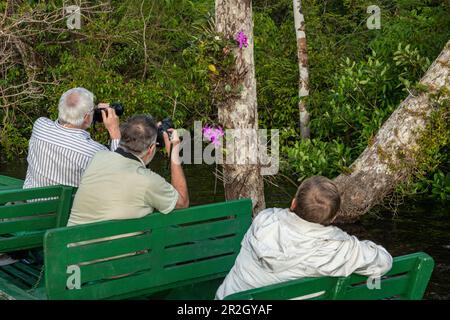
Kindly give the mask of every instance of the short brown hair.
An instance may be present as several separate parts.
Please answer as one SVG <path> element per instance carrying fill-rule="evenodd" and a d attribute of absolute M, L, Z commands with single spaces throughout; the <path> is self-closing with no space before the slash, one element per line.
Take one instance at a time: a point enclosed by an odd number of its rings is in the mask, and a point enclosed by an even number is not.
<path fill-rule="evenodd" d="M 303 183 L 299 187 L 295 196 L 296 202 L 296 206 L 293 211 L 301 218 L 307 221 L 326 225 L 330 224 L 337 213 L 340 207 L 341 200 L 339 192 L 335 184 L 328 178 L 321 176 L 313 176 L 301 182 Z"/>
<path fill-rule="evenodd" d="M 132 117 L 126 122 L 121 125 L 121 139 L 119 145 L 121 147 L 127 151 L 139 155 L 143 153 L 149 147 L 156 142 L 157 136 L 157 126 L 152 117 L 148 115 L 137 115 Z"/>

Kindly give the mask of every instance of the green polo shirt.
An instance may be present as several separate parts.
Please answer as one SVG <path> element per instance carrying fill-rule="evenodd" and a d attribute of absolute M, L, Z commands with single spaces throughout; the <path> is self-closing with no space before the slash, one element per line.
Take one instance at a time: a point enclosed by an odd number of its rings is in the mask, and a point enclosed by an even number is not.
<path fill-rule="evenodd" d="M 99 151 L 95 155 L 88 166 L 81 179 L 80 185 L 75 197 L 68 225 L 69 226 L 108 220 L 140 218 L 157 210 L 162 213 L 169 213 L 174 209 L 178 199 L 178 193 L 172 185 L 159 175 L 144 166 L 141 160 L 127 158 L 117 153 L 108 151 Z"/>

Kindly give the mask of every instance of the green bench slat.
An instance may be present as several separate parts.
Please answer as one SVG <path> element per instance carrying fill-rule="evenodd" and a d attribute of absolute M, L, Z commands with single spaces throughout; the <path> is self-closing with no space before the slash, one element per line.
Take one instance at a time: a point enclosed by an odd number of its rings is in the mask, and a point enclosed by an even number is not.
<path fill-rule="evenodd" d="M 152 265 L 152 253 L 150 252 L 140 254 L 129 257 L 125 259 L 121 258 L 114 260 L 107 261 L 89 265 L 80 266 L 81 280 L 84 283 L 104 279 L 110 278 L 119 275 L 121 275 L 143 271 L 150 270 Z"/>
<path fill-rule="evenodd" d="M 23 262 L 16 262 L 15 264 L 0 267 L 0 300 L 5 298 L 26 299 L 32 299 L 37 298 L 38 290 L 41 290 L 43 281 L 39 280 L 41 275 L 42 267 L 35 265 L 28 265 Z M 14 292 L 16 294 L 11 296 L 11 292 L 2 296 L 1 291 L 5 292 L 5 290 Z M 38 288 L 32 290 L 30 289 L 38 284 Z M 33 290 L 33 294 L 29 293 Z"/>
<path fill-rule="evenodd" d="M 184 280 L 185 278 L 189 278 L 193 279 L 205 276 L 211 274 L 216 274 L 220 275 L 224 272 L 228 272 L 233 265 L 237 254 L 227 254 L 226 256 L 216 257 L 206 260 L 198 261 L 188 264 L 173 266 L 166 268 L 164 272 L 164 278 L 169 279 L 165 281 L 174 282 Z"/>
<path fill-rule="evenodd" d="M 260 290 L 254 289 L 237 293 L 228 296 L 223 300 L 251 300 L 255 299 L 262 300 L 279 300 L 296 299 L 296 298 L 313 294 L 323 291 L 325 291 L 318 299 L 330 299 L 332 294 L 332 290 L 339 278 L 325 277 L 318 278 L 307 278 L 285 282 L 285 283 L 264 287 L 264 290 Z M 262 287 L 257 289 L 263 289 Z"/>
<path fill-rule="evenodd" d="M 7 252 L 15 250 L 24 249 L 28 249 L 42 246 L 45 230 L 40 232 L 34 232 L 29 234 L 17 236 L 13 236 L 9 238 L 0 238 L 0 252 Z"/>
<path fill-rule="evenodd" d="M 400 277 L 388 278 L 380 282 L 380 289 L 374 288 L 370 291 L 370 294 L 368 294 L 368 289 L 366 284 L 359 285 L 358 287 L 348 288 L 339 296 L 339 299 L 350 300 L 377 300 L 386 298 L 390 298 L 396 296 L 404 296 L 407 290 L 410 279 L 409 275 L 404 275 Z"/>
<path fill-rule="evenodd" d="M 214 300 L 217 289 L 223 281 L 225 277 L 216 277 L 218 278 L 209 279 L 204 281 L 193 283 L 185 285 L 180 284 L 180 285 L 164 292 L 160 292 L 146 297 L 147 300 L 209 300 Z"/>
<path fill-rule="evenodd" d="M 207 238 L 212 235 L 217 237 L 218 236 L 223 236 L 232 234 L 239 228 L 241 224 L 239 219 L 227 219 L 225 220 L 217 221 L 206 224 L 205 223 L 187 226 L 182 226 L 174 228 L 169 228 L 167 231 L 167 237 L 166 244 L 168 246 L 177 244 L 183 241 L 183 239 L 189 238 L 193 241 L 201 240 Z"/>
<path fill-rule="evenodd" d="M 26 189 L 22 189 L 6 190 L 0 192 L 0 203 L 5 203 L 10 202 L 21 201 L 45 198 L 59 197 L 61 193 L 61 186 L 51 186 L 45 187 Z"/>
<path fill-rule="evenodd" d="M 15 267 L 15 264 L 12 265 L 2 266 L 2 269 L 6 272 L 15 277 L 21 280 L 29 286 L 33 286 L 36 282 L 37 278 L 35 276 L 31 275 L 26 272 Z"/>
<path fill-rule="evenodd" d="M 64 230 L 64 237 L 62 239 L 63 242 L 65 237 L 70 240 L 68 243 L 74 243 L 84 241 L 96 240 L 96 239 L 109 237 L 121 234 L 133 233 L 142 226 L 142 219 L 146 219 L 146 227 L 142 228 L 141 232 L 149 232 L 155 227 L 153 223 L 157 224 L 158 220 L 150 219 L 155 217 L 150 216 L 139 219 L 135 219 L 115 221 L 107 221 L 67 227 L 59 230 Z M 81 227 L 84 232 L 79 232 Z M 160 215 L 155 213 L 154 215 Z"/>
<path fill-rule="evenodd" d="M 220 284 L 217 284 L 218 281 L 223 280 L 227 273 L 227 272 L 219 274 L 211 274 L 197 278 L 193 281 L 192 279 L 182 280 L 176 283 L 171 283 L 164 285 L 151 287 L 140 291 L 130 292 L 107 299 L 149 299 L 164 299 L 166 295 L 169 295 L 169 299 L 180 299 L 184 300 L 191 299 L 195 299 L 199 294 L 193 296 L 191 295 L 192 291 L 209 289 L 209 292 L 205 292 L 200 294 L 203 298 L 206 294 L 208 299 L 214 299 L 216 291 Z M 187 291 L 181 291 L 187 288 L 191 289 Z M 175 291 L 174 295 L 170 294 Z M 214 289 L 210 287 L 214 285 Z M 208 284 L 205 286 L 205 282 Z"/>
<path fill-rule="evenodd" d="M 0 191 L 15 189 L 19 189 L 23 187 L 21 186 L 0 186 Z"/>
<path fill-rule="evenodd" d="M 13 265 L 15 266 L 15 268 L 20 270 L 28 274 L 33 277 L 37 280 L 40 274 L 40 270 L 34 268 L 24 263 L 17 263 Z"/>
<path fill-rule="evenodd" d="M 0 219 L 24 217 L 39 215 L 51 213 L 55 213 L 58 208 L 59 204 L 59 199 L 54 200 L 37 202 L 22 203 L 13 205 L 4 206 L 0 212 Z"/>
<path fill-rule="evenodd" d="M 140 235 L 131 236 L 124 238 L 111 240 L 95 243 L 86 244 L 81 246 L 71 247 L 66 258 L 66 262 L 69 264 L 76 264 L 82 262 L 88 262 L 94 260 L 117 256 L 119 255 L 133 253 L 137 251 L 144 250 L 151 248 L 152 242 L 152 233 L 145 233 Z M 47 249 L 51 250 L 51 246 Z"/>
<path fill-rule="evenodd" d="M 0 299 L 17 300 L 34 300 L 38 299 L 34 296 L 28 293 L 22 289 L 13 284 L 9 281 L 1 277 L 0 278 Z"/>
<path fill-rule="evenodd" d="M 242 216 L 243 210 L 248 209 L 248 204 L 244 204 L 249 200 L 247 199 L 237 200 L 227 201 L 225 207 L 223 203 L 216 203 L 200 206 L 203 208 L 200 210 L 196 209 L 199 207 L 192 207 L 178 211 L 173 213 L 167 214 L 164 220 L 164 225 L 168 225 L 193 223 L 197 223 L 202 221 L 206 222 L 209 220 L 230 216 L 231 217 L 238 214 Z"/>
<path fill-rule="evenodd" d="M 186 261 L 190 261 L 204 258 L 226 253 L 232 253 L 239 244 L 241 240 L 241 237 L 229 237 L 231 238 L 217 239 L 213 239 L 203 240 L 196 243 L 165 249 L 162 254 L 162 258 L 164 266 Z"/>
<path fill-rule="evenodd" d="M 53 287 L 52 284 L 47 283 L 47 294 L 50 299 L 73 299 L 92 300 L 105 299 L 105 297 L 111 297 L 115 295 L 119 295 L 125 293 L 144 289 L 153 285 L 155 281 L 152 277 L 153 271 L 148 271 L 142 273 L 130 275 L 123 278 L 114 279 L 95 284 L 84 286 L 79 290 L 75 289 L 71 290 L 67 290 L 64 288 L 65 284 L 65 280 L 63 286 L 60 285 Z"/>
<path fill-rule="evenodd" d="M 28 289 L 29 287 L 28 285 L 24 284 L 22 280 L 9 272 L 5 271 L 2 266 L 1 268 L 0 266 L 0 279 L 2 279 L 6 281 L 12 285 L 14 285 L 24 290 Z M 0 290 L 2 289 L 0 286 Z"/>
<path fill-rule="evenodd" d="M 2 222 L 0 225 L 0 234 L 6 234 L 24 231 L 33 231 L 47 229 L 51 228 L 56 226 L 56 218 L 55 214 L 50 216 L 40 217 L 28 219 L 10 221 Z"/>
<path fill-rule="evenodd" d="M 24 182 L 23 180 L 7 176 L 1 175 L 0 176 L 0 188 L 22 188 Z"/>

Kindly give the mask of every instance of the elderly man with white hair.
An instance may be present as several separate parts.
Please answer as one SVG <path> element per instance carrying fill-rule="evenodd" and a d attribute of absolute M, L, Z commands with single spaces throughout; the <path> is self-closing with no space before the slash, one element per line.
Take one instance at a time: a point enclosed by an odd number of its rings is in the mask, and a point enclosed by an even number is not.
<path fill-rule="evenodd" d="M 28 157 L 28 168 L 23 188 L 30 188 L 61 184 L 75 187 L 79 186 L 81 177 L 94 154 L 101 150 L 108 150 L 105 146 L 91 139 L 90 135 L 86 130 L 92 124 L 94 111 L 94 97 L 93 93 L 83 88 L 74 88 L 65 92 L 60 98 L 58 108 L 58 119 L 54 121 L 44 117 L 39 118 L 34 124 L 29 144 Z M 119 120 L 114 110 L 105 103 L 98 106 L 106 110 L 102 112 L 103 122 L 110 135 L 111 143 L 111 151 L 115 151 L 119 143 L 120 136 Z"/>
<path fill-rule="evenodd" d="M 67 91 L 60 97 L 58 108 L 58 119 L 54 121 L 44 117 L 38 118 L 34 124 L 29 144 L 28 157 L 28 168 L 23 188 L 41 187 L 60 184 L 69 186 L 78 187 L 80 183 L 81 177 L 94 155 L 99 151 L 108 149 L 99 143 L 91 139 L 90 135 L 86 130 L 92 124 L 94 109 L 94 97 L 93 93 L 83 88 L 74 88 Z M 102 111 L 103 122 L 110 135 L 111 143 L 111 151 L 115 151 L 118 147 L 121 135 L 119 125 L 119 120 L 114 110 L 106 104 L 98 104 Z M 37 261 L 43 261 L 42 250 L 33 249 L 29 254 L 27 250 L 8 255 L 0 254 L 0 265 L 10 264 L 30 254 Z"/>

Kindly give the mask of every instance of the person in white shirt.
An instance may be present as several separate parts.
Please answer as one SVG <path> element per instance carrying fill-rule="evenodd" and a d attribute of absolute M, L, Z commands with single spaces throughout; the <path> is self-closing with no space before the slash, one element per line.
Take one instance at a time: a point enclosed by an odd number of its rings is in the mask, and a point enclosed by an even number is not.
<path fill-rule="evenodd" d="M 28 165 L 26 177 L 23 188 L 31 188 L 62 184 L 69 186 L 78 187 L 82 176 L 89 162 L 98 151 L 109 149 L 92 139 L 86 130 L 92 124 L 94 109 L 94 97 L 93 93 L 83 88 L 74 88 L 67 91 L 61 96 L 58 106 L 58 120 L 54 121 L 44 117 L 37 119 L 33 126 L 32 134 L 30 139 L 27 159 Z M 102 109 L 103 122 L 110 135 L 111 143 L 111 151 L 115 151 L 118 146 L 120 139 L 119 119 L 114 110 L 104 103 L 97 106 Z"/>
<path fill-rule="evenodd" d="M 392 257 L 384 248 L 370 241 L 361 241 L 338 228 L 330 225 L 335 218 L 340 206 L 340 197 L 338 189 L 332 181 L 324 177 L 314 176 L 305 180 L 299 187 L 289 209 L 271 208 L 264 210 L 257 215 L 243 239 L 240 252 L 233 266 L 216 293 L 216 299 L 222 299 L 231 294 L 251 289 L 305 277 L 318 277 L 323 276 L 346 277 L 353 273 L 369 276 L 381 276 L 390 270 L 392 266 Z"/>
<path fill-rule="evenodd" d="M 58 119 L 54 121 L 44 117 L 38 118 L 34 123 L 31 137 L 29 141 L 28 155 L 27 159 L 28 165 L 26 176 L 23 186 L 24 189 L 57 185 L 62 185 L 78 187 L 82 176 L 88 165 L 96 153 L 103 150 L 109 150 L 105 146 L 91 139 L 90 134 L 85 130 L 91 126 L 95 106 L 93 93 L 84 88 L 72 88 L 61 95 L 58 106 Z M 110 135 L 111 143 L 110 151 L 115 151 L 118 147 L 121 136 L 118 117 L 115 113 L 115 110 L 105 103 L 100 103 L 98 107 L 105 110 L 101 110 L 103 122 Z M 28 250 L 23 250 L 8 255 L 0 253 L 0 264 L 10 264 L 29 255 Z M 42 250 L 32 248 L 31 253 L 39 262 L 43 262 Z"/>

